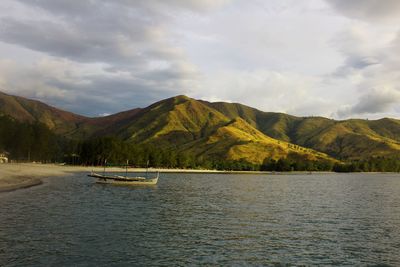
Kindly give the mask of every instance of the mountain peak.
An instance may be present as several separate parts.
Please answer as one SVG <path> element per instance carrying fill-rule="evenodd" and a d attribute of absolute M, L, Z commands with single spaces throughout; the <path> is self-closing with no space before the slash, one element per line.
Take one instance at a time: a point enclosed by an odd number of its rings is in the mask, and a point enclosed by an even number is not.
<path fill-rule="evenodd" d="M 175 104 L 178 104 L 183 103 L 187 101 L 193 100 L 193 99 L 185 95 L 179 95 L 175 96 L 171 98 L 169 98 L 173 100 Z"/>
<path fill-rule="evenodd" d="M 357 159 L 380 156 L 395 156 L 400 154 L 400 120 L 385 118 L 378 120 L 353 120 L 335 121 L 320 117 L 297 117 L 279 113 L 263 112 L 245 105 L 220 102 L 214 103 L 194 99 L 184 95 L 178 95 L 160 101 L 145 108 L 131 110 L 101 118 L 88 118 L 57 109 L 41 102 L 0 92 L 0 115 L 10 116 L 18 121 L 31 123 L 40 122 L 56 133 L 66 137 L 79 139 L 95 136 L 114 135 L 122 139 L 137 143 L 155 143 L 165 145 L 165 148 L 179 148 L 180 151 L 193 150 L 196 155 L 206 154 L 211 145 L 215 146 L 214 152 L 221 156 L 228 155 L 221 152 L 236 151 L 233 155 L 243 155 L 247 153 L 255 156 L 248 160 L 259 160 L 256 153 L 266 155 L 264 150 L 268 150 L 272 157 L 285 156 L 288 151 L 301 152 L 315 154 L 317 150 L 339 158 Z"/>
<path fill-rule="evenodd" d="M 172 98 L 175 98 L 173 99 L 186 100 L 190 100 L 191 98 L 185 95 L 178 95 Z"/>

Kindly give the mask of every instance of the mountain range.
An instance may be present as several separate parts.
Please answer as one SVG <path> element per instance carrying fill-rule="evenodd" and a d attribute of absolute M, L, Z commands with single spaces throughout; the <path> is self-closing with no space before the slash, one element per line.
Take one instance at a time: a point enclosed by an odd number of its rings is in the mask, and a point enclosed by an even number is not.
<path fill-rule="evenodd" d="M 197 156 L 235 160 L 242 160 L 259 165 L 266 159 L 276 159 L 288 157 L 301 157 L 310 160 L 320 160 L 335 161 L 359 159 L 382 156 L 400 156 L 400 120 L 388 118 L 373 120 L 352 119 L 339 121 L 322 117 L 298 117 L 282 113 L 266 112 L 238 103 L 214 102 L 193 99 L 182 95 L 162 100 L 144 108 L 137 108 L 103 117 L 91 118 L 64 111 L 41 102 L 0 92 L 0 115 L 10 117 L 17 121 L 34 123 L 40 121 L 56 134 L 67 138 L 81 140 L 94 137 L 115 136 L 127 142 L 141 144 L 153 144 L 160 148 L 171 149 L 181 152 L 188 152 Z"/>

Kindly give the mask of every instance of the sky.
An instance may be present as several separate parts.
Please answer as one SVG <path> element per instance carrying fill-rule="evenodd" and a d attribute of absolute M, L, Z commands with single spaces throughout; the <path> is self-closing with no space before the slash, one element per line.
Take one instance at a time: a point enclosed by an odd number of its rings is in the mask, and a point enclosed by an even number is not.
<path fill-rule="evenodd" d="M 359 118 L 375 119 L 385 117 L 400 118 L 400 1 L 394 0 L 202 0 L 1 0 L 0 8 L 0 91 L 10 94 L 39 100 L 62 109 L 88 116 L 102 116 L 138 107 L 145 107 L 159 100 L 182 94 L 197 99 L 243 103 L 264 111 L 283 112 L 299 116 L 323 116 L 336 119 Z"/>

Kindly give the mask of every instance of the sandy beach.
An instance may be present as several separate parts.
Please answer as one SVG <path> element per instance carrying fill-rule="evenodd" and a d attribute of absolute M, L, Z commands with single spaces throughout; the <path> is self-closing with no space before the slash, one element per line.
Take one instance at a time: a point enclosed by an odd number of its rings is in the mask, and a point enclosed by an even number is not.
<path fill-rule="evenodd" d="M 47 177 L 58 176 L 67 174 L 66 168 L 63 168 L 60 166 L 44 164 L 0 164 L 0 192 L 6 192 L 38 185 L 42 183 L 41 177 Z"/>
<path fill-rule="evenodd" d="M 93 171 L 98 173 L 102 173 L 104 169 L 103 167 L 84 166 L 75 166 L 51 164 L 23 163 L 11 163 L 7 164 L 0 164 L 0 192 L 7 192 L 42 184 L 43 183 L 41 178 L 45 178 L 70 175 L 77 172 L 89 172 Z M 287 175 L 296 175 L 316 173 L 321 174 L 332 174 L 332 172 L 310 172 L 306 171 L 290 172 L 249 171 L 227 171 L 215 170 L 193 169 L 173 169 L 153 168 L 149 168 L 148 172 L 173 173 L 204 173 L 227 174 L 250 174 Z M 105 172 L 118 172 L 125 173 L 126 169 L 123 167 L 107 167 Z M 146 168 L 128 168 L 128 173 L 137 172 L 146 172 Z"/>
<path fill-rule="evenodd" d="M 90 171 L 100 172 L 104 171 L 102 167 L 82 166 L 73 166 L 49 164 L 21 163 L 12 163 L 8 164 L 0 164 L 0 192 L 7 192 L 42 184 L 43 183 L 41 178 L 63 176 L 78 172 L 92 172 Z M 149 172 L 159 171 L 162 172 L 176 172 L 199 173 L 227 173 L 223 171 L 203 170 L 198 170 L 166 169 L 154 169 L 150 168 Z M 105 170 L 108 172 L 125 172 L 125 168 L 109 167 Z M 147 170 L 143 168 L 129 168 L 128 172 L 144 172 Z"/>
<path fill-rule="evenodd" d="M 83 166 L 75 166 L 51 164 L 23 163 L 11 163 L 7 164 L 0 164 L 0 192 L 7 192 L 42 184 L 43 183 L 41 178 L 45 178 L 70 175 L 77 172 L 86 172 L 88 173 L 92 171 L 100 173 L 104 171 L 103 167 Z M 296 175 L 316 173 L 321 174 L 330 174 L 333 172 L 304 172 L 300 171 L 296 172 L 279 172 L 257 171 L 227 171 L 215 170 L 193 169 L 173 169 L 153 168 L 149 168 L 148 171 L 153 172 L 159 171 L 161 173 L 204 173 L 227 174 L 257 174 L 280 175 L 286 174 L 287 175 Z M 107 167 L 105 172 L 118 172 L 125 173 L 126 169 L 122 167 Z M 128 168 L 128 173 L 137 172 L 146 172 L 146 168 Z"/>
<path fill-rule="evenodd" d="M 7 192 L 42 184 L 42 178 L 62 176 L 69 175 L 75 172 L 89 172 L 93 169 L 99 172 L 100 168 L 87 167 L 75 166 L 64 166 L 52 164 L 19 163 L 14 164 L 13 163 L 9 164 L 0 164 L 0 192 Z M 110 171 L 114 170 L 110 167 Z"/>

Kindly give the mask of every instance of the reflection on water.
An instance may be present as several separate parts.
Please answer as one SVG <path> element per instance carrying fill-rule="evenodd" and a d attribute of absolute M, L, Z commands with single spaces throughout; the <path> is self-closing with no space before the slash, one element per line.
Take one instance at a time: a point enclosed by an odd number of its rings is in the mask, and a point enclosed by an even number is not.
<path fill-rule="evenodd" d="M 400 175 L 383 174 L 271 175 L 162 174 L 158 186 L 148 187 L 125 187 L 95 184 L 92 179 L 83 174 L 70 177 L 50 179 L 42 186 L 0 195 L 0 266 L 7 266 L 88 266 L 198 265 L 374 265 L 379 264 L 400 265 Z"/>

